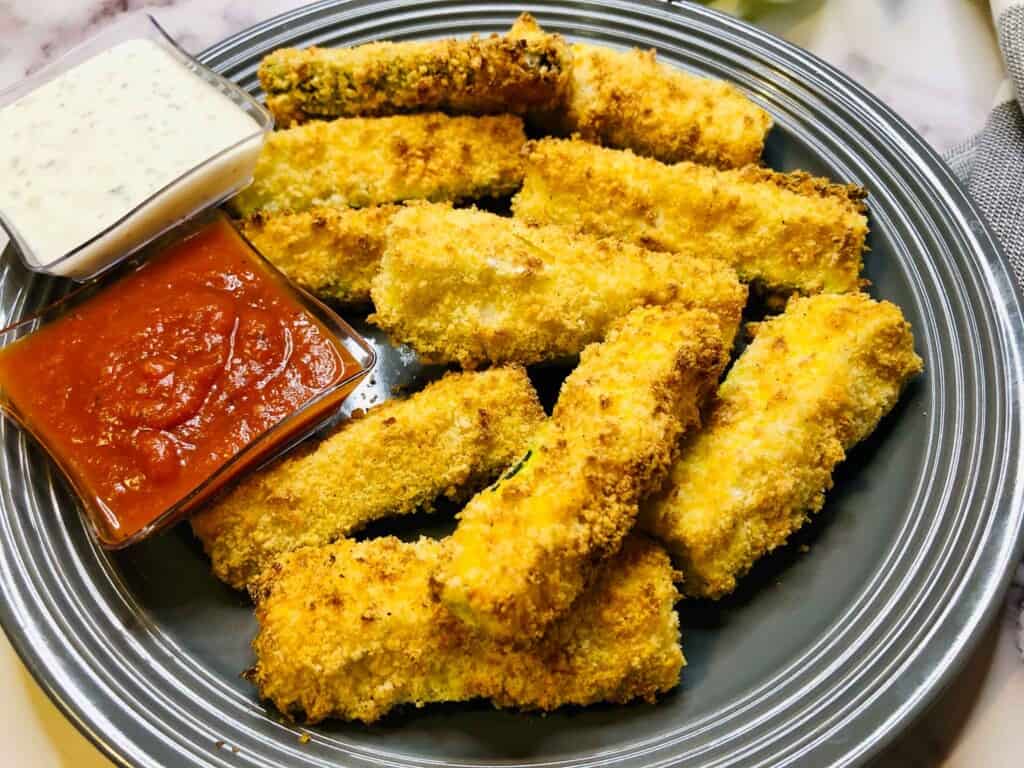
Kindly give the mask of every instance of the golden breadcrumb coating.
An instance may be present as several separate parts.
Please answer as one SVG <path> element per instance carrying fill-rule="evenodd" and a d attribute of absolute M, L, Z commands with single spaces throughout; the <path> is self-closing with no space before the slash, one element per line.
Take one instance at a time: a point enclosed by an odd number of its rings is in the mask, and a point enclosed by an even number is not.
<path fill-rule="evenodd" d="M 370 301 L 370 281 L 378 271 L 384 248 L 387 227 L 398 206 L 384 205 L 359 209 L 320 207 L 305 212 L 280 214 L 258 213 L 240 222 L 241 231 L 265 257 L 297 284 L 323 299 L 345 304 L 364 304 Z"/>
<path fill-rule="evenodd" d="M 330 437 L 263 471 L 248 476 L 228 494 L 191 518 L 192 527 L 212 560 L 214 574 L 239 589 L 278 554 L 300 547 L 330 543 L 374 520 L 427 508 L 441 495 L 460 500 L 493 479 L 524 451 L 545 417 L 532 386 L 522 368 L 508 367 L 477 373 L 451 373 L 407 399 L 389 401 L 340 426 Z"/>
<path fill-rule="evenodd" d="M 281 128 L 311 119 L 363 116 L 384 116 L 416 111 L 437 111 L 474 114 L 523 113 L 531 109 L 551 109 L 562 101 L 572 63 L 569 47 L 560 36 L 545 34 L 526 13 L 507 35 L 426 41 L 376 42 L 348 48 L 277 49 L 264 58 L 259 69 L 260 82 L 267 95 L 267 105 Z"/>
<path fill-rule="evenodd" d="M 469 369 L 487 362 L 513 361 L 526 364 L 577 354 L 586 344 L 601 338 L 610 323 L 639 305 L 677 302 L 689 307 L 703 307 L 715 312 L 730 345 L 746 300 L 746 290 L 728 265 L 696 255 L 650 251 L 611 239 L 581 235 L 560 227 L 527 227 L 523 222 L 472 209 L 455 210 L 439 205 L 413 205 L 401 211 L 393 218 L 381 267 L 371 286 L 376 313 L 370 318 L 398 342 L 411 344 L 423 358 L 440 362 L 454 361 Z"/>
<path fill-rule="evenodd" d="M 522 180 L 522 151 L 525 141 L 521 118 L 510 115 L 478 117 L 449 117 L 436 113 L 376 118 L 346 118 L 328 122 L 319 121 L 269 134 L 257 161 L 253 183 L 231 200 L 231 208 L 242 217 L 259 211 L 296 212 L 319 206 L 363 207 L 412 199 L 442 201 L 510 194 Z"/>
<path fill-rule="evenodd" d="M 671 306 L 638 308 L 612 326 L 605 341 L 585 348 L 578 367 L 565 380 L 551 419 L 537 432 L 529 453 L 493 486 L 474 496 L 460 514 L 458 526 L 451 538 L 450 556 L 439 568 L 434 587 L 447 606 L 464 621 L 501 641 L 526 642 L 540 637 L 584 589 L 597 564 L 614 554 L 634 523 L 640 499 L 660 486 L 677 452 L 680 436 L 700 425 L 699 407 L 715 386 L 728 357 L 717 317 L 708 312 Z"/>
<path fill-rule="evenodd" d="M 654 699 L 677 685 L 684 659 L 680 649 L 678 619 L 672 606 L 677 598 L 670 559 L 657 544 L 635 533 L 569 611 L 537 644 L 513 650 L 469 629 L 430 596 L 429 577 L 441 559 L 448 542 L 424 539 L 408 544 L 389 537 L 362 542 L 346 540 L 321 548 L 308 548 L 284 556 L 251 585 L 260 630 L 253 643 L 258 663 L 249 675 L 261 694 L 285 714 L 303 715 L 310 724 L 332 717 L 373 722 L 400 705 L 488 698 L 498 707 L 549 711 L 565 705 Z"/>
<path fill-rule="evenodd" d="M 862 188 L 834 184 L 801 172 L 781 173 L 752 166 L 726 172 L 688 162 L 668 165 L 629 152 L 598 147 L 582 141 L 547 139 L 531 143 L 523 187 L 512 203 L 515 215 L 532 223 L 565 225 L 634 242 L 644 247 L 670 251 L 699 252 L 731 263 L 744 281 L 755 282 L 772 291 L 811 293 L 858 291 L 861 285 L 862 254 L 868 229 Z"/>
<path fill-rule="evenodd" d="M 630 149 L 639 154 L 670 163 L 687 160 L 724 168 L 734 168 L 759 162 L 766 135 L 773 124 L 770 115 L 751 101 L 732 84 L 719 80 L 695 76 L 658 62 L 654 50 L 618 51 L 595 45 L 577 43 L 572 46 L 572 74 L 564 107 L 554 113 L 555 120 L 544 120 L 563 135 L 578 133 L 582 139 L 614 148 Z"/>
<path fill-rule="evenodd" d="M 850 448 L 873 431 L 882 416 L 892 408 L 907 381 L 922 370 L 922 360 L 914 353 L 912 331 L 895 304 L 875 301 L 863 294 L 817 296 L 791 300 L 784 314 L 760 324 L 755 339 L 731 369 L 713 405 L 705 429 L 688 440 L 663 492 L 643 505 L 642 525 L 663 540 L 678 558 L 685 575 L 684 589 L 688 595 L 717 598 L 730 592 L 758 558 L 785 542 L 824 503 L 824 494 L 832 485 L 832 471 Z"/>

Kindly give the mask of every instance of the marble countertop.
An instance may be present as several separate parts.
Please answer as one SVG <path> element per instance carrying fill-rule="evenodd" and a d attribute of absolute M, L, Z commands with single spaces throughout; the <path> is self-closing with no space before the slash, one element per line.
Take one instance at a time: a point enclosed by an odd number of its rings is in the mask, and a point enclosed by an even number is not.
<path fill-rule="evenodd" d="M 753 21 L 819 55 L 879 95 L 941 152 L 981 128 L 1003 73 L 987 6 L 984 0 L 805 0 L 773 8 Z M 940 697 L 936 704 L 874 763 L 887 768 L 940 765 L 949 768 L 1015 768 L 1024 762 L 1024 666 L 1016 649 L 1016 606 L 1024 597 L 1020 590 L 1012 590 L 1001 614 L 962 673 Z M 0 88 L 18 80 L 122 13 L 147 8 L 188 49 L 196 51 L 224 37 L 271 16 L 304 4 L 291 0 L 0 0 Z M 24 768 L 104 768 L 110 764 L 67 722 L 24 670 L 5 639 L 0 634 L 0 676 L 8 683 L 0 704 L 0 763 Z M 720 5 L 734 4 L 739 0 L 717 0 Z"/>

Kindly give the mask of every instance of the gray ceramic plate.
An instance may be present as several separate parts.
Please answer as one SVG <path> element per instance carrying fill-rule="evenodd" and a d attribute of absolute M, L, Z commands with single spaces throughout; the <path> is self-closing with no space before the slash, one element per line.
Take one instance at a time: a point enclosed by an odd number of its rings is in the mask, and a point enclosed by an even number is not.
<path fill-rule="evenodd" d="M 685 603 L 680 606 L 688 664 L 680 688 L 655 706 L 597 707 L 539 717 L 491 710 L 486 704 L 439 706 L 398 714 L 371 728 L 333 723 L 312 731 L 308 744 L 260 703 L 238 674 L 249 665 L 254 622 L 247 600 L 216 583 L 186 526 L 120 554 L 103 553 L 90 541 L 66 492 L 37 452 L 8 425 L 0 433 L 0 621 L 30 669 L 69 717 L 113 759 L 134 766 L 519 765 L 846 765 L 863 761 L 918 712 L 960 665 L 996 604 L 1020 549 L 1022 502 L 1022 325 L 1020 303 L 991 235 L 941 162 L 907 126 L 863 90 L 819 60 L 745 25 L 695 6 L 614 2 L 459 3 L 435 2 L 327 2 L 274 19 L 208 50 L 204 61 L 255 91 L 257 61 L 279 45 L 333 45 L 505 30 L 519 10 L 532 9 L 547 29 L 607 44 L 653 46 L 673 65 L 736 82 L 771 112 L 778 123 L 768 143 L 767 162 L 777 169 L 801 168 L 864 184 L 871 189 L 872 237 L 866 269 L 874 295 L 897 301 L 913 324 L 927 370 L 870 440 L 856 449 L 840 471 L 823 514 L 794 544 L 758 566 L 737 595 L 716 605 Z M 52 285 L 28 277 L 8 260 L 0 289 L 1 320 L 44 302 Z M 385 396 L 392 383 L 422 378 L 424 371 L 380 342 L 381 368 L 363 398 Z"/>

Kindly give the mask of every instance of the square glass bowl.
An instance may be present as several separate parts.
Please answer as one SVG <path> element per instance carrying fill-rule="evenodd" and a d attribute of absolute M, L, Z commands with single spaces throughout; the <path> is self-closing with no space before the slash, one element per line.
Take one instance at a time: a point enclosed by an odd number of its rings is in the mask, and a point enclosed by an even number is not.
<path fill-rule="evenodd" d="M 337 379 L 225 459 L 211 474 L 142 525 L 130 530 L 117 526 L 111 511 L 61 448 L 48 441 L 30 413 L 23 413 L 0 381 L 0 410 L 35 438 L 62 472 L 78 496 L 84 519 L 101 544 L 108 549 L 120 548 L 138 541 L 176 522 L 211 498 L 241 474 L 280 455 L 336 416 L 343 401 L 374 366 L 375 354 L 372 347 L 331 309 L 292 283 L 258 252 L 234 227 L 221 211 L 209 211 L 167 233 L 117 268 L 81 287 L 36 315 L 0 331 L 0 344 L 3 348 L 82 309 L 92 299 L 119 281 L 140 271 L 168 249 L 211 226 L 225 225 L 248 252 L 255 270 L 271 281 L 278 294 L 287 298 L 315 320 L 322 336 L 336 352 L 341 348 L 354 363 L 353 367 L 346 366 Z"/>
<path fill-rule="evenodd" d="M 9 235 L 24 264 L 30 270 L 85 281 L 107 270 L 163 233 L 197 213 L 221 202 L 251 182 L 255 164 L 266 134 L 273 129 L 273 118 L 265 108 L 245 91 L 202 65 L 178 46 L 150 15 L 135 13 L 124 17 L 34 74 L 0 93 L 0 110 L 17 102 L 50 81 L 122 43 L 137 40 L 152 42 L 195 76 L 224 96 L 252 119 L 252 132 L 184 172 L 129 209 L 119 218 L 70 250 L 53 258 L 35 252 L 28 238 L 18 231 L 18 223 L 0 203 L 0 225 Z M 42 206 L 60 204 L 42 199 Z"/>

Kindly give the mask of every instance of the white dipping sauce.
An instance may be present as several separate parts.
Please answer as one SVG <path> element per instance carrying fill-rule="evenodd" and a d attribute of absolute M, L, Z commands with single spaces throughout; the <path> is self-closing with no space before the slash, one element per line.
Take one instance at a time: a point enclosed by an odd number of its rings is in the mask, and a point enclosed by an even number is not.
<path fill-rule="evenodd" d="M 260 126 L 252 116 L 155 42 L 138 39 L 126 41 L 84 62 L 0 110 L 0 210 L 24 247 L 27 262 L 58 274 L 87 277 L 186 216 L 248 182 L 263 139 Z M 229 148 L 235 148 L 158 195 L 110 233 L 97 237 L 172 182 Z M 98 239 L 58 265 L 52 263 L 93 239 Z"/>

